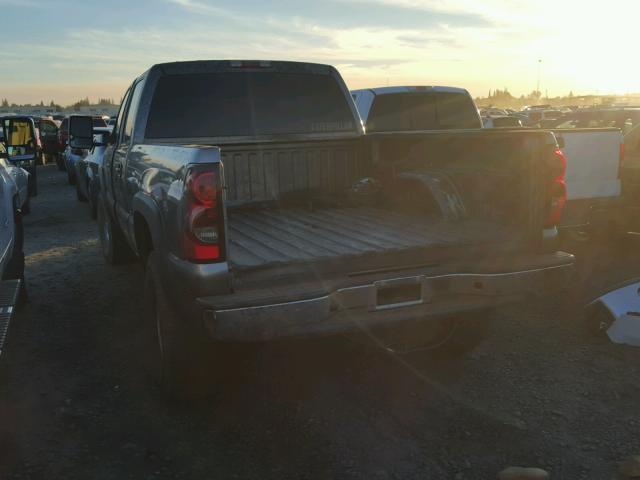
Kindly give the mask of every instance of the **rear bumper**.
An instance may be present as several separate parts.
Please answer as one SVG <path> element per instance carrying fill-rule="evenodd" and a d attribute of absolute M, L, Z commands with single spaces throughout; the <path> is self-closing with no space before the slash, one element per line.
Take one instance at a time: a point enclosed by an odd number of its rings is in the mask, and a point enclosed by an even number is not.
<path fill-rule="evenodd" d="M 239 298 L 231 303 L 220 302 L 221 298 L 211 297 L 197 299 L 203 310 L 204 326 L 212 338 L 223 341 L 262 341 L 280 338 L 337 334 L 357 329 L 415 319 L 426 319 L 468 313 L 520 301 L 530 296 L 540 295 L 564 289 L 569 281 L 572 270 L 573 256 L 564 253 L 563 261 L 551 266 L 499 273 L 461 273 L 442 275 L 414 274 L 381 280 L 340 288 L 313 288 L 295 287 L 282 291 L 272 290 L 230 296 Z M 385 293 L 394 290 L 402 292 L 404 288 L 410 295 L 401 293 L 398 300 L 390 300 Z M 243 300 L 246 304 L 238 307 Z"/>

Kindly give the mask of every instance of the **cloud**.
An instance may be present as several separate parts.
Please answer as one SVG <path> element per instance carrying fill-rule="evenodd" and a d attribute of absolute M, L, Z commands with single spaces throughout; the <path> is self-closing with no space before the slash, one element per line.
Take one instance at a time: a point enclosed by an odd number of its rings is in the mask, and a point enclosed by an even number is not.
<path fill-rule="evenodd" d="M 0 7 L 25 7 L 29 8 L 45 6 L 41 2 L 33 0 L 0 0 Z"/>
<path fill-rule="evenodd" d="M 190 12 L 198 14 L 202 14 L 219 17 L 222 17 L 236 21 L 243 19 L 227 9 L 221 8 L 210 4 L 192 0 L 165 0 L 169 3 L 177 5 Z"/>

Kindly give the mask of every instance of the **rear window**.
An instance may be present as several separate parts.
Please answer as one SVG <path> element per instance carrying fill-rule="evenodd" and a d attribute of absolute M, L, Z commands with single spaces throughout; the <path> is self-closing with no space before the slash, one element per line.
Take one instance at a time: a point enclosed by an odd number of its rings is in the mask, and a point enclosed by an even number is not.
<path fill-rule="evenodd" d="M 375 97 L 367 122 L 367 131 L 372 132 L 420 130 L 482 128 L 475 105 L 468 95 L 463 93 L 434 92 L 426 93 L 404 93 L 379 95 Z"/>
<path fill-rule="evenodd" d="M 107 123 L 103 118 L 97 117 L 93 117 L 93 127 L 96 128 L 103 127 L 107 127 Z"/>
<path fill-rule="evenodd" d="M 146 131 L 146 138 L 183 138 L 251 136 L 282 134 L 298 134 L 336 132 L 354 132 L 356 127 L 349 104 L 335 79 L 331 76 L 266 72 L 236 72 L 211 74 L 173 75 L 161 77 L 156 88 L 151 105 Z"/>

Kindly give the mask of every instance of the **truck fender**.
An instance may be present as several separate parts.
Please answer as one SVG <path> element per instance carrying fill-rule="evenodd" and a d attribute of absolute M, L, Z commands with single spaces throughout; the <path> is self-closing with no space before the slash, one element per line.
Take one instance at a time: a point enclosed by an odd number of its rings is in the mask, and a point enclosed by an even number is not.
<path fill-rule="evenodd" d="M 132 200 L 132 207 L 134 227 L 135 234 L 135 219 L 136 215 L 141 215 L 149 228 L 149 231 L 154 249 L 158 251 L 163 251 L 166 247 L 163 242 L 163 225 L 160 208 L 153 198 L 147 194 L 138 191 Z M 136 249 L 140 255 L 140 250 L 136 243 Z"/>

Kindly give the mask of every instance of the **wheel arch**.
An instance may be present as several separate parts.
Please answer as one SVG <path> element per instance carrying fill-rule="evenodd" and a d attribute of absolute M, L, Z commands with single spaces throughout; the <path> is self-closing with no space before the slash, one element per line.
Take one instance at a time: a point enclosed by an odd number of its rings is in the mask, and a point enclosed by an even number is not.
<path fill-rule="evenodd" d="M 133 199 L 132 212 L 133 210 L 133 231 L 135 244 L 137 253 L 144 265 L 151 251 L 163 251 L 165 246 L 162 241 L 162 221 L 159 207 L 154 200 L 145 194 L 138 193 Z"/>

